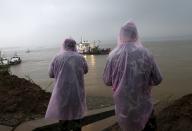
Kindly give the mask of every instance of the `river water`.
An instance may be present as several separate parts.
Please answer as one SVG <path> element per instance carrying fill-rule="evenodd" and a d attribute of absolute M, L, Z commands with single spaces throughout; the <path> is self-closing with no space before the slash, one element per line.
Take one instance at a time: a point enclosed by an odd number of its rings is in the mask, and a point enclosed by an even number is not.
<path fill-rule="evenodd" d="M 164 78 L 162 84 L 158 86 L 153 88 L 152 94 L 155 100 L 165 100 L 169 98 L 176 98 L 192 92 L 192 42 L 188 41 L 178 41 L 174 42 L 170 41 L 168 42 L 149 42 L 143 44 L 150 50 L 151 50 L 155 57 L 157 62 L 159 65 Z M 53 85 L 52 86 L 53 81 L 48 77 L 48 66 L 50 62 L 54 55 L 58 52 L 59 48 L 48 48 L 46 49 L 40 48 L 32 50 L 30 53 L 25 53 L 25 51 L 19 51 L 18 54 L 22 58 L 23 62 L 19 65 L 13 66 L 11 68 L 12 73 L 20 77 L 30 78 L 36 83 L 38 84 L 44 89 L 51 92 Z M 110 87 L 105 86 L 102 80 L 102 76 L 106 60 L 107 55 L 84 55 L 88 63 L 89 69 L 89 73 L 85 77 L 85 87 L 87 95 L 92 96 L 99 96 L 112 97 L 112 92 Z M 108 47 L 115 47 L 109 44 Z"/>

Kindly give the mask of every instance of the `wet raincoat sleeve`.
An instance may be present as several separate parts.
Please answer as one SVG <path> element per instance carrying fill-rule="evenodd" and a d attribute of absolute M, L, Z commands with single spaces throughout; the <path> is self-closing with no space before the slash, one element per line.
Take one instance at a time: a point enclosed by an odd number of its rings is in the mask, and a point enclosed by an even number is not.
<path fill-rule="evenodd" d="M 55 78 L 54 73 L 54 58 L 49 66 L 49 77 L 51 78 Z"/>
<path fill-rule="evenodd" d="M 150 85 L 152 86 L 159 85 L 161 83 L 162 79 L 162 75 L 158 66 L 156 62 L 155 61 L 154 57 L 152 55 L 151 57 L 152 67 L 151 74 L 151 78 Z"/>
<path fill-rule="evenodd" d="M 83 57 L 83 64 L 84 70 L 84 74 L 87 74 L 88 72 L 88 66 L 86 61 Z"/>
<path fill-rule="evenodd" d="M 103 75 L 103 79 L 104 83 L 108 86 L 112 86 L 112 69 L 110 60 L 108 59 L 105 67 Z"/>

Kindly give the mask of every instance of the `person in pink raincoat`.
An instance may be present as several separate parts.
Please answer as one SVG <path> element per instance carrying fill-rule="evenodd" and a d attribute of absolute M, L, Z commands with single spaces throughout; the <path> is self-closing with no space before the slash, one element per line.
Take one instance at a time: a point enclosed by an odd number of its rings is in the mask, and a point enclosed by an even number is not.
<path fill-rule="evenodd" d="M 107 62 L 104 71 L 103 78 L 105 85 L 112 86 L 113 92 L 113 97 L 114 99 L 116 116 L 121 129 L 124 131 L 142 131 L 145 127 L 152 112 L 153 108 L 151 97 L 151 90 L 152 86 L 158 85 L 162 80 L 162 76 L 158 67 L 151 53 L 140 43 L 139 38 L 135 24 L 133 22 L 129 22 L 121 27 L 118 38 L 118 43 L 116 48 L 112 50 L 107 59 Z"/>
<path fill-rule="evenodd" d="M 59 54 L 55 56 L 53 60 L 50 65 L 49 74 L 50 78 L 54 78 L 55 81 L 54 86 L 48 107 L 46 113 L 45 118 L 50 119 L 60 120 L 62 124 L 63 128 L 63 130 L 71 130 L 69 129 L 64 129 L 70 125 L 75 123 L 76 125 L 80 123 L 80 121 L 83 117 L 86 109 L 86 102 L 84 84 L 84 74 L 88 73 L 88 68 L 87 63 L 82 55 L 79 54 L 76 50 L 76 44 L 75 40 L 71 39 L 66 39 Z M 74 129 L 80 131 L 81 130 L 79 126 L 78 129 Z"/>

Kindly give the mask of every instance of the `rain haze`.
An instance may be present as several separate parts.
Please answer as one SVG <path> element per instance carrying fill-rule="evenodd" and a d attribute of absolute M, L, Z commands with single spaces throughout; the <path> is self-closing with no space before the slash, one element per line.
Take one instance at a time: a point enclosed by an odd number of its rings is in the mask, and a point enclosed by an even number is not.
<path fill-rule="evenodd" d="M 49 101 L 54 103 L 52 108 L 53 114 L 57 114 L 64 124 L 58 128 L 53 124 L 56 130 L 71 124 L 73 114 L 79 114 L 85 109 L 84 104 L 78 104 L 86 95 L 87 113 L 94 117 L 87 117 L 100 120 L 101 115 L 103 120 L 95 122 L 83 127 L 82 131 L 88 131 L 109 130 L 104 128 L 111 126 L 120 119 L 114 116 L 103 119 L 103 116 L 107 116 L 112 113 L 111 106 L 116 107 L 120 105 L 115 112 L 123 118 L 132 120 L 125 125 L 139 125 L 136 127 L 145 127 L 139 122 L 148 119 L 147 115 L 154 106 L 155 113 L 147 124 L 152 128 L 157 126 L 150 125 L 157 122 L 154 118 L 157 116 L 159 131 L 192 131 L 192 102 L 192 12 L 192 0 L 0 0 L 0 130 L 5 130 L 3 126 L 9 126 L 8 130 L 30 129 L 38 127 L 36 130 L 47 130 L 46 126 L 54 130 L 50 124 L 52 121 L 47 122 L 43 120 Z M 132 33 L 128 32 L 121 33 L 122 37 L 118 36 L 122 26 L 129 20 L 133 21 L 136 25 L 139 35 L 139 41 L 132 27 Z M 64 39 L 73 37 L 77 41 L 76 48 L 70 40 L 64 43 Z M 59 116 L 64 116 L 69 115 L 70 120 L 66 122 Z M 160 79 L 159 73 L 157 66 L 158 66 L 163 77 L 163 81 L 159 85 Z M 66 113 L 61 107 L 68 108 Z M 87 66 L 89 72 L 83 76 L 83 72 L 87 72 Z M 85 118 L 83 123 L 89 122 Z M 78 107 L 83 107 L 82 109 L 78 111 Z M 117 38 L 123 38 L 118 41 L 117 45 Z M 74 127 L 80 127 L 74 123 Z M 44 128 L 38 128 L 41 124 Z M 151 85 L 159 84 L 157 87 Z M 50 100 L 51 95 L 55 97 Z M 102 114 L 97 115 L 101 110 Z M 71 108 L 71 105 L 75 105 L 75 107 Z M 31 120 L 36 120 L 31 124 Z M 82 55 L 83 59 L 78 56 Z M 126 31 L 125 27 L 122 31 Z M 125 113 L 117 113 L 121 111 Z M 122 39 L 126 36 L 125 40 Z"/>
<path fill-rule="evenodd" d="M 117 34 L 121 25 L 125 22 L 130 19 L 134 20 L 138 27 L 141 39 L 144 40 L 156 40 L 179 39 L 189 39 L 192 35 L 192 12 L 191 14 L 192 0 L 141 0 L 90 0 L 45 0 L 0 0 L 0 47 L 5 47 L 48 46 L 54 46 L 59 44 L 67 37 L 72 37 L 78 41 L 80 41 L 81 36 L 88 40 L 100 40 L 106 44 L 115 43 Z"/>

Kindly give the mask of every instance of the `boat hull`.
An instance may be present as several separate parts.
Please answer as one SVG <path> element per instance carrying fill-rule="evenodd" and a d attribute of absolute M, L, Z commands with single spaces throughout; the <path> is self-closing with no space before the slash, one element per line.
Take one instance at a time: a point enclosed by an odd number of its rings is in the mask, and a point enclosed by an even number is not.
<path fill-rule="evenodd" d="M 21 60 L 19 61 L 11 62 L 10 60 L 9 64 L 12 65 L 16 65 L 21 63 L 22 61 Z"/>

